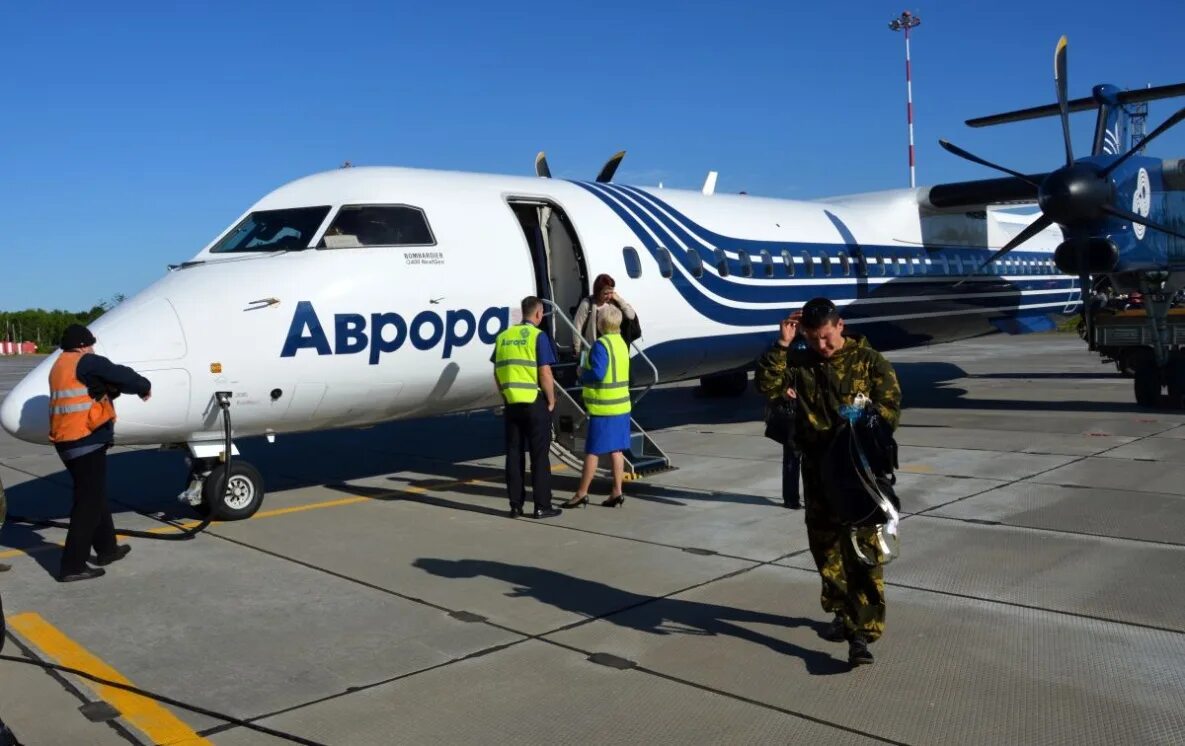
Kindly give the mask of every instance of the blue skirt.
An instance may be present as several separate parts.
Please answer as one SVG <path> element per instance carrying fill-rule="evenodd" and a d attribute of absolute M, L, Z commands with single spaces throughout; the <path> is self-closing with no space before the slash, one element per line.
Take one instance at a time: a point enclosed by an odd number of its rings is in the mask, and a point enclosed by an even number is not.
<path fill-rule="evenodd" d="M 617 451 L 629 451 L 630 413 L 620 415 L 606 416 L 590 416 L 588 426 L 588 435 L 586 445 L 586 454 L 601 455 Z"/>

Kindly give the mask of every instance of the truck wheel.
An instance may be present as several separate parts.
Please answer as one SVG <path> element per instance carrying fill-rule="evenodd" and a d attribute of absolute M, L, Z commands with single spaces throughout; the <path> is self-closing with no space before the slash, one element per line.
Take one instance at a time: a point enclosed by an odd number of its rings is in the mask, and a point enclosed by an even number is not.
<path fill-rule="evenodd" d="M 1162 386 L 1162 378 L 1160 368 L 1154 363 L 1144 363 L 1135 369 L 1134 386 L 1134 391 L 1137 404 L 1144 407 L 1154 408 L 1159 406 Z"/>
<path fill-rule="evenodd" d="M 1168 395 L 1168 407 L 1175 409 L 1185 409 L 1185 357 L 1178 352 L 1169 362 L 1166 372 Z"/>

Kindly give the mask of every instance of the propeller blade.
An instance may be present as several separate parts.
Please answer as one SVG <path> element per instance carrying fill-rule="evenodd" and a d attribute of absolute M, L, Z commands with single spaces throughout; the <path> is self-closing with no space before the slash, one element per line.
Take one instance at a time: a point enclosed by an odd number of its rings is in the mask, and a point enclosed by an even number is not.
<path fill-rule="evenodd" d="M 625 155 L 627 151 L 619 151 L 612 156 L 606 163 L 596 178 L 596 182 L 601 183 L 606 183 L 610 182 L 617 169 Z"/>
<path fill-rule="evenodd" d="M 543 178 L 551 178 L 551 174 L 544 151 L 540 151 L 535 158 L 535 168 L 537 176 Z"/>
<path fill-rule="evenodd" d="M 1185 108 L 1182 108 L 1170 117 L 1139 143 L 1141 148 L 1161 134 L 1185 119 Z M 1106 177 L 1129 158 L 1137 153 L 1138 149 L 1133 149 L 1125 153 L 1117 160 L 1108 166 L 1102 171 L 1101 176 Z"/>
<path fill-rule="evenodd" d="M 1055 84 L 1066 152 L 1066 166 L 1072 166 L 1074 161 L 1072 150 L 1068 112 L 1067 79 L 1067 61 L 1066 56 L 1068 43 L 1067 38 L 1063 35 L 1058 42 L 1055 52 Z"/>
<path fill-rule="evenodd" d="M 1145 226 L 1179 238 L 1185 239 L 1185 234 L 1172 230 L 1133 212 L 1111 205 L 1105 205 L 1101 208 L 1106 212 L 1113 215 Z"/>
<path fill-rule="evenodd" d="M 1009 241 L 982 264 L 972 272 L 970 276 L 974 276 L 980 273 L 985 268 L 1042 231 L 1053 223 L 1052 219 L 1042 214 L 1037 219 Z M 956 288 L 968 280 L 963 280 L 955 284 Z"/>
<path fill-rule="evenodd" d="M 1039 184 L 1026 175 L 991 162 L 981 158 L 945 140 L 940 139 L 939 143 L 941 147 L 955 155 L 975 163 L 1009 174 L 1036 188 L 1039 188 Z"/>

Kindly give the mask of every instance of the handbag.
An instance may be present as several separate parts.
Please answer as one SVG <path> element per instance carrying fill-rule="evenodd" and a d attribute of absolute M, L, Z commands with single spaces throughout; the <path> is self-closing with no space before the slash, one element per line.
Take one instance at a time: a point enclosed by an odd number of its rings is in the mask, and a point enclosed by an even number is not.
<path fill-rule="evenodd" d="M 794 399 L 780 398 L 768 404 L 765 415 L 765 426 L 764 436 L 780 444 L 785 445 L 793 440 L 795 425 L 796 409 L 797 405 Z"/>

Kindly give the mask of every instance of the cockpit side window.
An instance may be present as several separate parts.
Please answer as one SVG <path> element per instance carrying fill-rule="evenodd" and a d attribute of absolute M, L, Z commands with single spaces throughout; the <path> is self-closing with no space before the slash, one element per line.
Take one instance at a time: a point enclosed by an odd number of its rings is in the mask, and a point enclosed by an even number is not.
<path fill-rule="evenodd" d="M 436 243 L 423 210 L 416 207 L 405 205 L 343 205 L 335 216 L 316 248 L 357 248 L 375 246 L 430 246 Z"/>
<path fill-rule="evenodd" d="M 331 209 L 329 205 L 252 212 L 210 250 L 211 253 L 267 252 L 305 249 Z"/>

